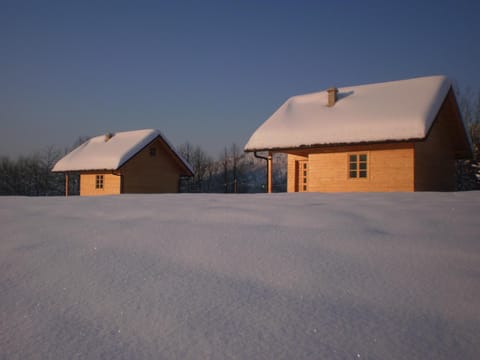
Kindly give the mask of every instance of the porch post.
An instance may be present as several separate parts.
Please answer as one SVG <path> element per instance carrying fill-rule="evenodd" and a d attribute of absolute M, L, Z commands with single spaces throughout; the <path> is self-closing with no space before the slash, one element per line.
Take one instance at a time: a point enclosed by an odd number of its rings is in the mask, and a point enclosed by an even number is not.
<path fill-rule="evenodd" d="M 69 193 L 69 176 L 67 172 L 65 175 L 65 196 L 68 197 Z"/>
<path fill-rule="evenodd" d="M 272 193 L 272 153 L 270 152 L 268 153 L 267 162 L 267 193 Z"/>

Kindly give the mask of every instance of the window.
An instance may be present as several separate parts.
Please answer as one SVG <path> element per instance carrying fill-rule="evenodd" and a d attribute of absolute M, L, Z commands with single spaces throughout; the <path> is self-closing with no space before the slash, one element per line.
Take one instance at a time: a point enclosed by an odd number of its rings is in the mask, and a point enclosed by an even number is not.
<path fill-rule="evenodd" d="M 350 154 L 349 157 L 349 178 L 367 178 L 368 171 L 367 167 L 368 159 L 367 154 L 363 153 L 361 154 Z"/>
<path fill-rule="evenodd" d="M 96 183 L 95 188 L 98 189 L 103 189 L 104 187 L 104 175 L 96 175 Z"/>
<path fill-rule="evenodd" d="M 156 156 L 156 148 L 153 147 L 149 149 L 149 155 L 152 157 Z"/>

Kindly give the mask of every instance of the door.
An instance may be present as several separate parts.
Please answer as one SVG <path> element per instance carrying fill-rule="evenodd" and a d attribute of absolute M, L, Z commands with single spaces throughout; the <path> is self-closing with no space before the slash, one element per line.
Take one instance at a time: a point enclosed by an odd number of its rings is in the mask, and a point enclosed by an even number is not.
<path fill-rule="evenodd" d="M 296 192 L 307 192 L 308 190 L 308 160 L 300 160 L 296 161 L 296 177 L 295 175 L 296 184 L 295 188 Z"/>

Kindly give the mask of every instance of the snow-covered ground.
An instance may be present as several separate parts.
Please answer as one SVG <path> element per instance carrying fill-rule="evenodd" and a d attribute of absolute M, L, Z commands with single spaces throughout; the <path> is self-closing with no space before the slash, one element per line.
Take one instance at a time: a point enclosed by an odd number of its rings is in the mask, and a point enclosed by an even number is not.
<path fill-rule="evenodd" d="M 480 350 L 480 192 L 454 193 L 214 195 L 149 195 L 87 198 L 0 198 L 0 359 L 423 359 L 479 359 Z"/>

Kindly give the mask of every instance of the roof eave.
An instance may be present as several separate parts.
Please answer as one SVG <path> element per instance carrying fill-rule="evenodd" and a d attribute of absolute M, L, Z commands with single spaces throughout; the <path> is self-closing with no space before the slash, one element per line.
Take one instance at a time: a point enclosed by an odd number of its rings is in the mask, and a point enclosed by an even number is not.
<path fill-rule="evenodd" d="M 120 168 L 119 167 L 115 169 L 80 169 L 62 170 L 53 170 L 52 168 L 51 172 L 58 173 L 71 173 L 90 172 L 105 172 L 109 171 L 111 172 L 116 171 Z"/>
<path fill-rule="evenodd" d="M 372 145 L 381 144 L 399 143 L 403 143 L 416 142 L 425 140 L 425 138 L 410 138 L 408 139 L 401 139 L 393 140 L 391 139 L 387 140 L 369 141 L 349 142 L 327 143 L 319 143 L 307 145 L 303 145 L 288 147 L 281 147 L 259 148 L 254 148 L 244 149 L 244 152 L 259 152 L 263 151 L 282 152 L 286 152 L 290 151 L 310 149 L 317 148 L 328 148 L 344 146 Z"/>

